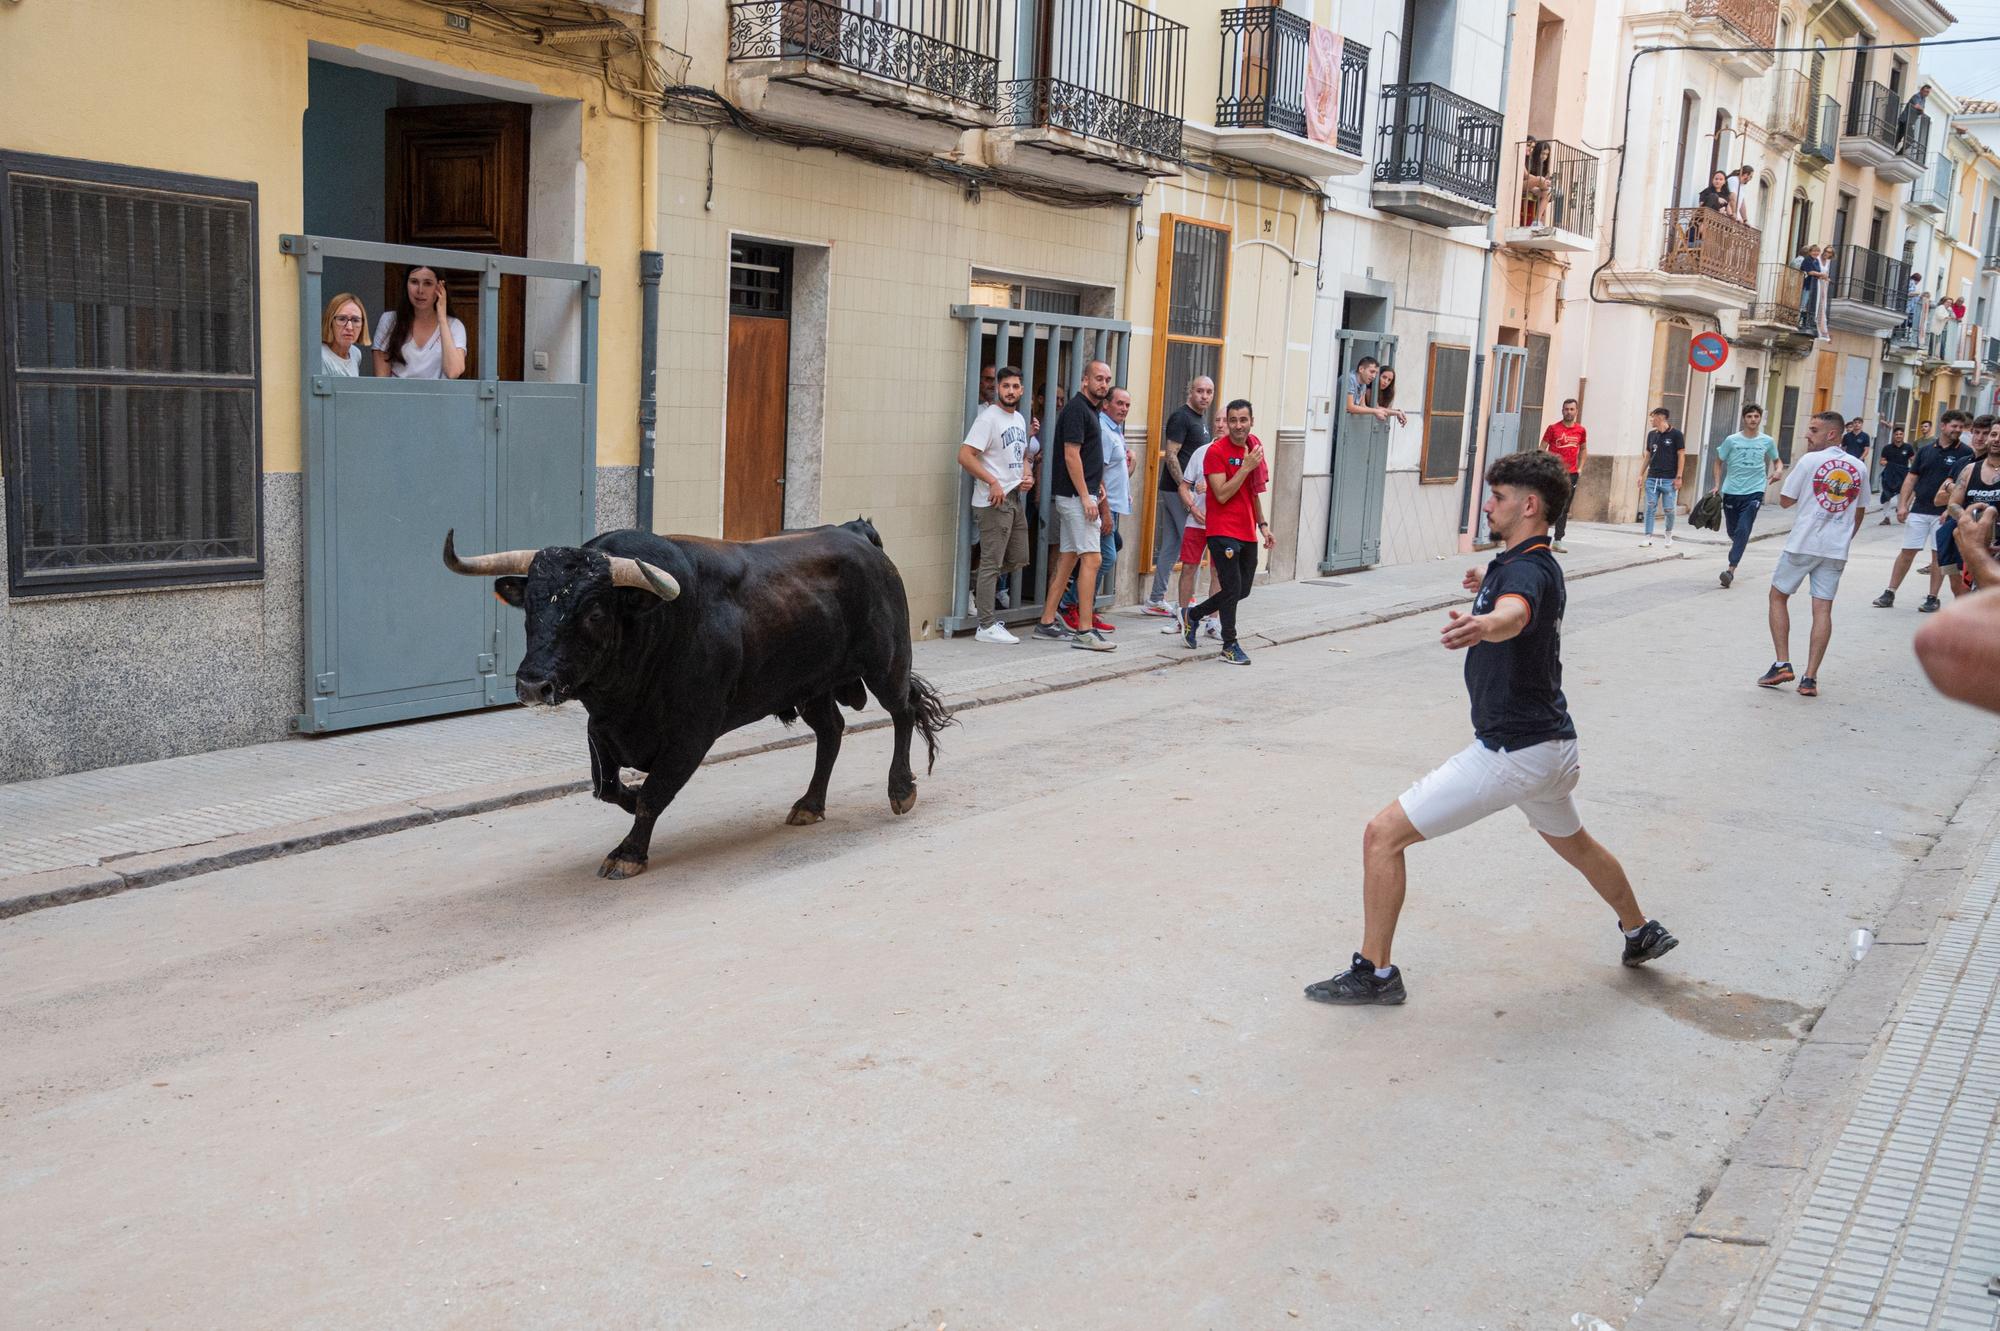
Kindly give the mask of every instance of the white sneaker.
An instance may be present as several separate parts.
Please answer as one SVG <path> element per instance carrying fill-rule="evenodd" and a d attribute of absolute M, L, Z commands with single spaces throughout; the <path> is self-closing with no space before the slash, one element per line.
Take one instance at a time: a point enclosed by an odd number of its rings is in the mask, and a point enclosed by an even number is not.
<path fill-rule="evenodd" d="M 1664 539 L 1664 544 L 1665 548 L 1670 549 L 1674 548 L 1674 537 L 1669 533 Z"/>
<path fill-rule="evenodd" d="M 1219 616 L 1211 615 L 1204 618 L 1201 623 L 1201 631 L 1206 638 L 1220 640 L 1219 623 Z"/>
<path fill-rule="evenodd" d="M 1652 537 L 1648 536 L 1643 538 L 1639 545 L 1643 548 L 1653 547 L 1654 541 Z"/>
<path fill-rule="evenodd" d="M 997 623 L 978 629 L 973 636 L 978 641 L 997 644 L 1015 644 L 1019 642 L 1019 638 L 1012 634 L 1003 625 Z"/>

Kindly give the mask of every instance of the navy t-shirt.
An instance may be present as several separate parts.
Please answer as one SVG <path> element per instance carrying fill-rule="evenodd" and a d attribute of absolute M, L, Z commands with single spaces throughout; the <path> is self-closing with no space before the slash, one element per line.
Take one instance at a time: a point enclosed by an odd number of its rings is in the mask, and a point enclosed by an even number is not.
<path fill-rule="evenodd" d="M 1962 442 L 1946 446 L 1941 439 L 1921 446 L 1911 467 L 1916 479 L 1912 499 L 1912 513 L 1919 515 L 1939 516 L 1944 512 L 1944 506 L 1936 502 L 1935 495 L 1946 482 L 1955 478 L 1973 458 L 1972 450 Z"/>
<path fill-rule="evenodd" d="M 1488 749 L 1515 750 L 1554 740 L 1577 738 L 1561 687 L 1560 630 L 1567 597 L 1564 576 L 1550 549 L 1549 536 L 1534 536 L 1497 555 L 1489 565 L 1472 609 L 1475 614 L 1489 613 L 1505 598 L 1514 597 L 1526 602 L 1529 624 L 1519 635 L 1502 643 L 1481 642 L 1468 649 L 1465 672 L 1475 735 Z"/>
<path fill-rule="evenodd" d="M 1066 456 L 1066 445 L 1080 444 L 1082 468 L 1086 490 L 1093 497 L 1099 489 L 1104 467 L 1104 460 L 1097 406 L 1079 390 L 1069 398 L 1058 420 L 1056 435 L 1057 450 L 1052 460 L 1054 473 L 1053 493 L 1058 496 L 1077 497 L 1077 491 L 1070 477 Z"/>

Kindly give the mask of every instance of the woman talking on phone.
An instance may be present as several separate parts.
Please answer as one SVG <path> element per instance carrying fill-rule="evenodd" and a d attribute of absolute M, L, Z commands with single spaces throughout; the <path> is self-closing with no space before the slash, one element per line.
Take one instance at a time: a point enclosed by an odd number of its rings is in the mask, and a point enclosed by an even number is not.
<path fill-rule="evenodd" d="M 435 270 L 423 265 L 410 269 L 396 310 L 383 313 L 375 331 L 374 359 L 376 375 L 418 379 L 457 379 L 465 373 L 465 331 L 461 322 L 447 313 L 447 293 Z"/>

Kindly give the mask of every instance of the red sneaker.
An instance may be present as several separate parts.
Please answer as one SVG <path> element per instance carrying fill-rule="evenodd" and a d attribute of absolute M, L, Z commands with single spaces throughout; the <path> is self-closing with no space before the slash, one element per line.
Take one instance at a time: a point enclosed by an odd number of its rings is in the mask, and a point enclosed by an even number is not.
<path fill-rule="evenodd" d="M 1093 615 L 1093 628 L 1100 632 L 1109 633 L 1117 631 L 1116 626 L 1100 617 Z"/>
<path fill-rule="evenodd" d="M 1078 612 L 1075 605 L 1058 605 L 1058 615 L 1063 624 L 1074 632 L 1079 627 Z"/>

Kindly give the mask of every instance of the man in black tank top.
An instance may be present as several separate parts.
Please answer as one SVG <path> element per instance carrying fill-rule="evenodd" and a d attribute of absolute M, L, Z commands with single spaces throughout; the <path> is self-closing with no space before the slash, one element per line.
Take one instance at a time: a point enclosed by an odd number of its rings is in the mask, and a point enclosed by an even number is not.
<path fill-rule="evenodd" d="M 1961 510 L 1969 510 L 1982 503 L 2000 509 L 2000 421 L 1992 421 L 1972 442 L 1977 457 L 1958 475 L 1951 501 Z M 1954 596 L 1963 596 L 1973 590 L 1959 546 L 1943 529 L 1956 527 L 1956 519 L 1948 516 L 1941 528 L 1939 540 L 1939 562 L 1948 569 Z"/>
<path fill-rule="evenodd" d="M 1678 940 L 1640 910 L 1621 864 L 1585 831 L 1573 798 L 1580 768 L 1576 736 L 1561 686 L 1560 633 L 1567 592 L 1562 571 L 1551 551 L 1549 517 L 1569 501 L 1569 474 L 1554 454 L 1538 452 L 1505 456 L 1488 468 L 1485 510 L 1494 535 L 1509 544 L 1483 572 L 1469 570 L 1463 585 L 1475 595 L 1469 614 L 1453 610 L 1440 642 L 1447 650 L 1466 650 L 1465 674 L 1476 740 L 1413 786 L 1371 820 L 1363 837 L 1364 939 L 1348 970 L 1305 988 L 1308 999 L 1339 1005 L 1400 1004 L 1407 998 L 1401 971 L 1389 961 L 1393 935 L 1405 894 L 1405 852 L 1411 845 L 1456 831 L 1508 807 L 1518 807 L 1556 853 L 1580 872 L 1616 913 L 1624 937 L 1623 964 L 1634 967 L 1667 953 Z"/>

